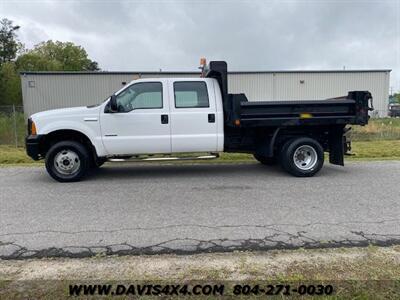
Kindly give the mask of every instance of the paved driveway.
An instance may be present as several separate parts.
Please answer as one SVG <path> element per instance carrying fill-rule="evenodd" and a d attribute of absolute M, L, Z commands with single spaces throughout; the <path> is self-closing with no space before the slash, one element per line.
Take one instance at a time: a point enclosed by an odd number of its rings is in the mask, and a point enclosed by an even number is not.
<path fill-rule="evenodd" d="M 327 165 L 315 178 L 294 178 L 275 168 L 254 164 L 229 165 L 211 164 L 181 165 L 106 165 L 84 182 L 63 184 L 53 181 L 41 167 L 0 167 L 0 258 L 58 256 L 87 256 L 102 252 L 110 254 L 169 253 L 191 253 L 205 251 L 260 250 L 279 248 L 306 247 L 322 247 L 346 245 L 389 244 L 400 243 L 400 162 L 384 162 L 349 163 L 345 168 Z"/>

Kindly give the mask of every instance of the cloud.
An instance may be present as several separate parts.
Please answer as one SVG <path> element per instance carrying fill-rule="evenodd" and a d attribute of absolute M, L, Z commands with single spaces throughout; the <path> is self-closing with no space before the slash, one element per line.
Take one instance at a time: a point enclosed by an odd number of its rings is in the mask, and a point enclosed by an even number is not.
<path fill-rule="evenodd" d="M 200 57 L 204 56 L 210 59 L 222 59 L 228 61 L 231 70 L 331 69 L 355 69 L 386 68 L 393 69 L 391 76 L 391 85 L 400 90 L 400 1 L 265 1 L 211 0 L 123 1 L 4 1 L 0 5 L 0 14 L 21 25 L 20 38 L 28 47 L 47 39 L 72 41 L 83 46 L 92 58 L 98 61 L 101 67 L 108 70 L 195 70 Z"/>

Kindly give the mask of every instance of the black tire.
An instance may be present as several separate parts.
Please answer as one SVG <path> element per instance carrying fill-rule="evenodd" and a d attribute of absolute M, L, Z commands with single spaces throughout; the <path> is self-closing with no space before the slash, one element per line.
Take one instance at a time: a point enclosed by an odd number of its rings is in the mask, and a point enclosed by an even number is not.
<path fill-rule="evenodd" d="M 262 164 L 267 165 L 269 166 L 274 165 L 277 163 L 277 159 L 274 157 L 268 157 L 261 155 L 257 154 L 253 154 L 254 158 Z"/>
<path fill-rule="evenodd" d="M 289 173 L 295 176 L 300 177 L 310 177 L 315 175 L 322 168 L 324 161 L 324 154 L 323 149 L 319 142 L 311 138 L 305 137 L 301 137 L 299 138 L 291 139 L 285 143 L 281 149 L 280 156 L 280 163 L 283 169 Z M 295 153 L 298 149 L 298 154 L 296 157 L 301 159 L 295 159 Z M 310 159 L 308 163 L 306 162 Z"/>
<path fill-rule="evenodd" d="M 45 161 L 46 169 L 52 178 L 60 182 L 73 182 L 81 180 L 87 173 L 90 166 L 90 157 L 87 148 L 80 143 L 75 141 L 62 141 L 53 145 L 48 151 L 46 155 Z M 64 161 L 68 158 L 73 158 L 67 165 L 63 163 L 63 165 L 67 166 L 71 164 L 72 160 L 74 161 L 73 163 L 76 168 L 73 173 L 69 174 L 62 173 L 60 169 L 62 168 L 58 162 L 56 164 L 55 160 L 59 158 L 63 158 L 64 154 L 66 158 Z M 70 157 L 66 154 L 73 153 L 74 155 L 70 154 Z"/>

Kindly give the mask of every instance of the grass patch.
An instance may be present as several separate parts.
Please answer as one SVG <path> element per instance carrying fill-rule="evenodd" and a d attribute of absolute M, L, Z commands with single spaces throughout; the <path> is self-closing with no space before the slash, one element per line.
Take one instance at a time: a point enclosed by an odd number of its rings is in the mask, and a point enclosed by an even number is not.
<path fill-rule="evenodd" d="M 352 151 L 356 156 L 345 156 L 346 160 L 395 160 L 400 159 L 400 140 L 372 140 L 370 141 L 358 141 L 352 142 Z M 4 146 L 0 146 L 0 165 L 5 165 L 42 164 L 43 160 L 39 161 L 35 161 L 28 157 L 23 147 Z M 195 161 L 197 164 L 198 162 L 213 163 L 242 163 L 255 162 L 251 154 L 231 153 L 221 153 L 220 159 L 201 161 Z M 168 161 L 167 163 L 193 163 L 194 161 L 176 161 L 178 162 Z M 160 164 L 164 162 L 156 162 Z"/>
<path fill-rule="evenodd" d="M 373 141 L 356 141 L 352 142 L 352 151 L 356 156 L 345 157 L 350 160 L 365 159 L 400 159 L 400 140 L 375 140 Z"/>
<path fill-rule="evenodd" d="M 4 165 L 11 164 L 36 164 L 40 163 L 31 159 L 26 153 L 25 148 L 21 147 L 16 148 L 15 146 L 0 146 L 0 164 L 6 164 Z"/>

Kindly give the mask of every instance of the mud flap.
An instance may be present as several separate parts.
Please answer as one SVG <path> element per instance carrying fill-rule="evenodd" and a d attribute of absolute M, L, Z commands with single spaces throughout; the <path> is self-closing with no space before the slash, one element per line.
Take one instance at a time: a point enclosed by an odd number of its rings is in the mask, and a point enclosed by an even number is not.
<path fill-rule="evenodd" d="M 343 132 L 343 127 L 338 127 L 340 128 L 335 128 L 329 131 L 329 162 L 332 164 L 344 166 L 344 143 L 347 143 L 344 139 Z"/>

